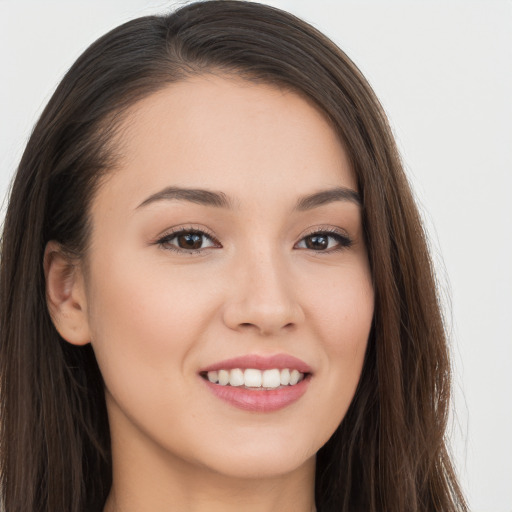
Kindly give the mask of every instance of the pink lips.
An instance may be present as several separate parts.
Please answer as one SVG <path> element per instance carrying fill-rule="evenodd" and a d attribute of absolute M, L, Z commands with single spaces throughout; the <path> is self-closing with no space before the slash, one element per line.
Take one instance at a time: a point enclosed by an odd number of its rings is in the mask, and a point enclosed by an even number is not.
<path fill-rule="evenodd" d="M 251 368 L 263 370 L 271 369 L 275 368 L 280 369 L 296 369 L 302 373 L 312 373 L 311 367 L 301 360 L 295 357 L 285 354 L 278 354 L 270 356 L 263 356 L 252 354 L 218 362 L 201 369 L 200 372 L 216 371 L 222 369 L 228 370 L 238 368 L 246 369 Z"/>
<path fill-rule="evenodd" d="M 271 390 L 258 389 L 252 390 L 241 387 L 224 386 L 210 382 L 206 379 L 201 380 L 215 396 L 242 410 L 257 412 L 270 412 L 279 410 L 290 405 L 300 399 L 307 390 L 311 379 L 311 367 L 298 358 L 285 354 L 278 354 L 271 356 L 249 355 L 230 359 L 218 362 L 201 369 L 199 373 L 204 374 L 209 371 L 228 370 L 236 368 L 246 369 L 251 368 L 263 370 L 272 369 L 296 369 L 300 372 L 308 375 L 296 385 L 283 387 Z"/>

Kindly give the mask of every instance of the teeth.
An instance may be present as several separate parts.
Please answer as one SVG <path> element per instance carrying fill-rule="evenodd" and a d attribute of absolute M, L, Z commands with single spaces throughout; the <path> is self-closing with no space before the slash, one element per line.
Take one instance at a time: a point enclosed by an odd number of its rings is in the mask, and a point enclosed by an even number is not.
<path fill-rule="evenodd" d="M 240 369 L 236 368 L 238 369 L 232 369 L 230 372 L 229 384 L 232 386 L 243 386 L 245 382 L 244 379 L 244 372 Z"/>
<path fill-rule="evenodd" d="M 221 385 L 227 385 L 229 382 L 229 372 L 225 370 L 219 370 L 218 373 L 218 383 Z"/>
<path fill-rule="evenodd" d="M 244 372 L 244 383 L 246 387 L 261 387 L 262 383 L 262 371 L 255 369 L 246 369 Z"/>
<path fill-rule="evenodd" d="M 275 389 L 281 386 L 294 385 L 303 380 L 304 374 L 295 369 L 285 369 L 281 370 L 277 369 L 271 369 L 262 371 L 257 369 L 245 369 L 235 368 L 237 369 L 212 371 L 207 373 L 207 377 L 210 382 L 225 386 L 226 385 L 237 387 L 244 386 L 248 388 L 258 388 Z"/>
<path fill-rule="evenodd" d="M 281 385 L 288 385 L 290 382 L 290 373 L 289 369 L 283 369 L 280 373 L 280 381 Z"/>
<path fill-rule="evenodd" d="M 262 386 L 266 388 L 276 388 L 280 386 L 280 371 L 277 369 L 272 369 L 270 370 L 264 370 L 262 377 Z"/>
<path fill-rule="evenodd" d="M 294 369 L 294 370 L 291 371 L 290 376 L 290 385 L 294 385 L 298 383 L 300 379 L 300 374 L 301 373 Z"/>

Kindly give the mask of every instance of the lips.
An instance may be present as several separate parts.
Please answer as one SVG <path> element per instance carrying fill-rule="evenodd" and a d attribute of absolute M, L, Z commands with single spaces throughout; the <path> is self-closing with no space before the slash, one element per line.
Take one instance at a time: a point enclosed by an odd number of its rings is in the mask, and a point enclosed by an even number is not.
<path fill-rule="evenodd" d="M 237 368 L 243 368 L 241 369 L 252 368 L 262 370 L 267 370 L 276 368 L 281 370 L 286 368 L 291 369 L 295 369 L 302 373 L 312 373 L 311 367 L 302 360 L 287 354 L 278 354 L 270 356 L 264 356 L 253 354 L 249 355 L 233 358 L 218 362 L 201 369 L 199 373 L 206 373 L 210 371 L 229 370 Z"/>
<path fill-rule="evenodd" d="M 270 412 L 279 410 L 288 406 L 300 399 L 308 388 L 312 373 L 311 367 L 298 358 L 285 354 L 279 354 L 271 356 L 263 356 L 253 354 L 217 362 L 201 369 L 199 373 L 208 389 L 218 398 L 237 408 L 247 411 L 260 412 Z"/>

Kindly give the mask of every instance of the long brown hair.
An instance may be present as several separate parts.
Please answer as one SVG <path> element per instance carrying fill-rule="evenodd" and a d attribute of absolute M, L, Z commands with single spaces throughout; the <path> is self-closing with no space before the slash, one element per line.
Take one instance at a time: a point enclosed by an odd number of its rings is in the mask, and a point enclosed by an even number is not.
<path fill-rule="evenodd" d="M 2 504 L 7 512 L 102 511 L 111 483 L 110 439 L 102 379 L 91 346 L 71 346 L 58 335 L 46 307 L 43 253 L 48 240 L 56 240 L 77 258 L 86 253 L 90 230 L 88 209 L 102 176 L 116 167 L 116 132 L 129 106 L 169 84 L 202 73 L 235 74 L 256 83 L 267 83 L 292 90 L 315 102 L 337 132 L 351 158 L 363 204 L 363 218 L 376 298 L 374 318 L 361 380 L 352 403 L 341 425 L 317 455 L 316 500 L 320 512 L 349 511 L 382 512 L 467 511 L 445 444 L 445 433 L 450 391 L 450 369 L 444 329 L 424 232 L 384 112 L 366 80 L 346 55 L 320 32 L 291 14 L 253 2 L 222 0 L 192 3 L 168 15 L 143 17 L 129 22 L 104 35 L 83 53 L 65 76 L 41 116 L 26 147 L 13 184 L 3 232 L 0 277 L 0 450 Z"/>

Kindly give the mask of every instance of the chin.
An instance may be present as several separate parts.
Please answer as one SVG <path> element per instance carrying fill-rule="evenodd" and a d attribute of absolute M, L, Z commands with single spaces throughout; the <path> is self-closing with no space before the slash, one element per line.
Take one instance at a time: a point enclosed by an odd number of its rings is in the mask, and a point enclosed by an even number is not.
<path fill-rule="evenodd" d="M 242 459 L 236 458 L 224 461 L 215 468 L 213 468 L 216 472 L 231 478 L 235 478 L 251 480 L 256 480 L 273 479 L 290 474 L 309 465 L 314 469 L 316 454 L 307 458 L 293 458 L 288 455 L 278 456 L 274 455 L 273 457 L 257 457 L 255 456 Z"/>
<path fill-rule="evenodd" d="M 306 465 L 311 465 L 314 471 L 316 451 L 309 445 L 298 443 L 290 444 L 291 436 L 286 440 L 275 440 L 271 441 L 263 439 L 258 441 L 246 442 L 242 446 L 232 443 L 227 450 L 222 450 L 222 453 L 213 453 L 209 451 L 207 460 L 203 459 L 203 464 L 217 473 L 236 478 L 249 479 L 258 479 L 273 478 L 292 473 Z"/>

